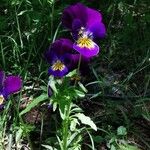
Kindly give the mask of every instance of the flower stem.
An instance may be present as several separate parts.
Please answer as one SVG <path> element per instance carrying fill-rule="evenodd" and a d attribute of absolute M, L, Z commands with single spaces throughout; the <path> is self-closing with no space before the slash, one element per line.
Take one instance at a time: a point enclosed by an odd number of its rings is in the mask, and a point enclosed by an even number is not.
<path fill-rule="evenodd" d="M 81 75 L 80 74 L 80 68 L 82 56 L 80 53 L 78 64 L 77 71 L 77 76 Z M 77 80 L 75 80 L 74 86 L 76 86 L 77 82 Z"/>
<path fill-rule="evenodd" d="M 67 106 L 66 114 L 65 118 L 63 122 L 63 136 L 62 134 L 63 138 L 63 150 L 68 150 L 67 142 L 68 136 L 68 134 L 69 130 L 68 132 L 69 126 L 69 122 L 70 108 L 71 104 L 69 103 Z"/>
<path fill-rule="evenodd" d="M 80 69 L 81 61 L 82 56 L 81 58 L 81 54 L 80 53 L 79 59 L 77 71 L 78 75 L 79 75 L 80 70 L 79 72 Z"/>

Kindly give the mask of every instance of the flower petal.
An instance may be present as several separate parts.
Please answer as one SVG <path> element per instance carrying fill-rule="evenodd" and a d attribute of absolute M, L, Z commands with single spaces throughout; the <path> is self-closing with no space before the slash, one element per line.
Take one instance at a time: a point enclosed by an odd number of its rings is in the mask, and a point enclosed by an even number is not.
<path fill-rule="evenodd" d="M 70 6 L 64 9 L 66 10 L 63 11 L 62 20 L 62 24 L 66 27 L 72 30 L 72 24 L 74 20 L 75 19 L 76 19 L 80 20 L 82 25 L 85 26 L 86 24 L 87 19 L 86 16 L 86 8 L 83 4 L 79 3 L 76 4 L 71 6 Z"/>
<path fill-rule="evenodd" d="M 22 82 L 20 77 L 16 76 L 9 76 L 5 79 L 4 84 L 3 88 L 4 86 L 3 92 L 5 93 L 5 97 L 7 97 L 7 96 L 20 90 L 22 86 Z"/>
<path fill-rule="evenodd" d="M 73 44 L 71 40 L 62 38 L 57 40 L 51 45 L 51 46 L 48 51 L 45 52 L 44 55 L 47 62 L 50 63 L 53 61 L 53 56 L 56 55 L 59 57 L 60 57 L 64 54 L 67 53 L 71 53 L 73 49 Z"/>
<path fill-rule="evenodd" d="M 101 13 L 95 10 L 85 6 L 83 4 L 79 3 L 75 4 L 77 5 L 73 5 L 66 8 L 63 13 L 62 18 L 62 23 L 63 23 L 65 27 L 69 28 L 73 34 L 76 40 L 77 33 L 81 27 L 87 28 L 85 29 L 88 30 L 93 33 L 94 38 L 103 38 L 106 34 L 106 29 L 102 21 L 102 17 Z"/>
<path fill-rule="evenodd" d="M 81 22 L 82 21 L 78 19 L 74 19 L 72 25 L 72 29 L 73 31 L 77 31 L 83 26 Z"/>
<path fill-rule="evenodd" d="M 79 31 L 83 25 L 82 24 L 80 20 L 78 19 L 74 19 L 72 25 L 72 33 L 73 39 L 77 40 Z"/>
<path fill-rule="evenodd" d="M 50 75 L 52 75 L 56 77 L 61 77 L 65 76 L 68 72 L 68 68 L 65 66 L 63 70 L 53 70 L 52 67 L 49 68 L 48 73 Z"/>
<path fill-rule="evenodd" d="M 93 37 L 96 38 L 104 38 L 106 35 L 106 29 L 104 24 L 99 22 L 94 22 L 96 23 L 90 24 L 89 28 L 88 26 L 89 31 L 93 33 Z"/>
<path fill-rule="evenodd" d="M 56 54 L 56 55 L 60 56 L 66 53 L 71 53 L 73 48 L 73 42 L 71 40 L 62 38 L 57 40 L 52 44 L 51 48 L 53 52 L 54 51 Z"/>
<path fill-rule="evenodd" d="M 92 57 L 98 54 L 99 52 L 99 46 L 95 43 L 93 41 L 93 45 L 95 45 L 91 48 L 83 47 L 78 46 L 80 45 L 75 44 L 74 43 L 73 48 L 77 51 L 83 56 L 84 56 L 88 58 Z"/>
<path fill-rule="evenodd" d="M 102 22 L 102 17 L 101 13 L 96 10 L 92 9 L 93 8 L 86 7 L 87 19 L 88 17 L 87 22 L 87 24 L 91 24 L 98 21 L 101 22 Z"/>
<path fill-rule="evenodd" d="M 101 13 L 93 9 L 87 7 L 87 19 L 88 17 L 87 21 L 86 28 L 93 33 L 93 36 L 99 38 L 103 38 L 106 34 L 106 29 L 103 23 L 102 22 L 102 17 Z"/>

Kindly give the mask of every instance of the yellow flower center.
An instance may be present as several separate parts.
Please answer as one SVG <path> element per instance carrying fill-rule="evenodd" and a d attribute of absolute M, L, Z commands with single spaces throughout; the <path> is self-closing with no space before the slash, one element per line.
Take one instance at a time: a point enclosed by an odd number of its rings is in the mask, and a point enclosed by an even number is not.
<path fill-rule="evenodd" d="M 79 37 L 77 41 L 77 45 L 82 48 L 87 48 L 90 49 L 95 47 L 93 46 L 95 46 L 93 41 L 92 38 L 92 33 L 88 31 L 85 31 L 87 30 L 83 27 L 81 27 L 81 29 L 79 31 L 78 35 Z"/>
<path fill-rule="evenodd" d="M 60 60 L 57 60 L 52 66 L 52 70 L 56 71 L 57 70 L 61 71 L 64 70 L 65 66 Z"/>
<path fill-rule="evenodd" d="M 89 38 L 85 36 L 86 37 L 80 37 L 77 41 L 77 45 L 82 48 L 84 48 L 84 47 L 89 49 L 94 48 L 94 42 Z"/>
<path fill-rule="evenodd" d="M 0 105 L 3 104 L 4 100 L 4 99 L 3 95 L 0 95 Z"/>

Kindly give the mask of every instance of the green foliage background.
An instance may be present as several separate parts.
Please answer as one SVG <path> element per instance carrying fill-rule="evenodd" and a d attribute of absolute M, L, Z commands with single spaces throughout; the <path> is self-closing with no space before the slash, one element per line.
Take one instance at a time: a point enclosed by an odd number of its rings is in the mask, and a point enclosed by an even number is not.
<path fill-rule="evenodd" d="M 91 71 L 86 76 L 86 83 L 89 90 L 89 97 L 92 103 L 100 103 L 103 107 L 99 115 L 97 116 L 94 111 L 95 119 L 101 127 L 112 132 L 116 132 L 116 128 L 120 125 L 125 125 L 131 134 L 136 130 L 137 134 L 142 131 L 136 127 L 136 122 L 140 123 L 141 120 L 146 121 L 146 125 L 150 120 L 150 42 L 150 11 L 149 13 L 150 5 L 150 1 L 148 0 L 98 0 L 84 0 L 80 1 L 64 0 L 56 0 L 54 4 L 52 0 L 0 0 L 0 67 L 8 73 L 21 75 L 24 81 L 24 85 L 26 85 L 28 81 L 36 81 L 38 78 L 38 85 L 47 82 L 47 70 L 48 66 L 43 57 L 44 52 L 52 42 L 54 37 L 65 37 L 72 38 L 70 34 L 61 26 L 59 25 L 61 21 L 61 15 L 64 8 L 77 2 L 81 2 L 88 6 L 100 11 L 103 15 L 103 20 L 107 29 L 107 35 L 105 39 L 100 40 L 99 44 L 101 48 L 100 54 L 91 61 L 90 67 Z M 141 137 L 138 137 L 140 142 L 150 148 L 149 139 L 146 135 L 142 142 Z M 83 105 L 87 113 L 91 112 L 90 108 Z M 93 106 L 92 110 L 97 111 L 97 108 Z M 147 130 L 143 127 L 145 129 L 143 132 L 144 136 Z M 111 129 L 106 125 L 112 125 Z"/>

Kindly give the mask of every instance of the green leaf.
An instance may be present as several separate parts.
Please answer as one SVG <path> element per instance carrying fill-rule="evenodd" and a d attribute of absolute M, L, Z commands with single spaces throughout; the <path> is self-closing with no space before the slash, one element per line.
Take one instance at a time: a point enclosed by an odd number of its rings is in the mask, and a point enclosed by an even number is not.
<path fill-rule="evenodd" d="M 73 143 L 74 142 L 75 145 L 76 145 L 75 143 L 77 142 L 78 143 L 77 141 L 79 140 L 80 141 L 83 139 L 81 138 L 81 133 L 83 129 L 82 128 L 78 130 L 75 131 L 74 133 L 71 134 L 71 136 L 68 138 L 68 140 L 67 140 L 67 146 L 69 147 L 69 145 L 71 145 L 71 143 Z M 75 142 L 76 141 L 76 142 Z"/>
<path fill-rule="evenodd" d="M 93 129 L 96 131 L 97 131 L 97 128 L 94 122 L 92 121 L 90 117 L 86 116 L 82 113 L 79 113 L 75 115 L 81 122 L 83 124 L 88 125 Z"/>
<path fill-rule="evenodd" d="M 33 108 L 36 106 L 41 102 L 46 100 L 47 98 L 48 100 L 48 95 L 47 94 L 44 94 L 40 95 L 40 96 L 33 100 L 32 101 L 23 111 L 19 114 L 20 116 L 28 112 Z"/>
<path fill-rule="evenodd" d="M 22 136 L 23 132 L 22 128 L 20 128 L 16 133 L 15 139 L 16 143 L 19 142 Z"/>
<path fill-rule="evenodd" d="M 24 10 L 22 11 L 17 15 L 20 16 L 29 11 L 30 10 Z"/>
<path fill-rule="evenodd" d="M 119 150 L 140 150 L 138 147 L 126 144 L 127 145 L 120 144 L 119 146 Z"/>
<path fill-rule="evenodd" d="M 76 94 L 80 97 L 82 98 L 85 97 L 85 96 L 84 92 L 78 91 L 80 90 L 75 90 Z"/>
<path fill-rule="evenodd" d="M 118 139 L 114 136 L 113 135 L 107 144 L 107 147 L 110 148 L 112 147 L 110 146 L 114 143 L 116 143 L 114 142 Z"/>
<path fill-rule="evenodd" d="M 58 136 L 56 135 L 59 145 L 61 150 L 63 150 L 63 147 L 62 142 Z"/>
<path fill-rule="evenodd" d="M 91 134 L 90 134 L 88 130 L 87 131 L 87 132 L 90 138 L 91 142 L 92 150 L 96 150 L 95 149 L 93 138 Z"/>
<path fill-rule="evenodd" d="M 93 136 L 93 138 L 94 142 L 98 143 L 102 143 L 104 140 L 105 139 L 101 137 L 103 136 Z"/>
<path fill-rule="evenodd" d="M 79 85 L 82 90 L 86 93 L 88 92 L 84 85 L 80 82 L 78 82 Z"/>
<path fill-rule="evenodd" d="M 77 70 L 76 69 L 72 71 L 67 74 L 66 77 L 74 77 L 72 76 L 77 75 Z"/>
<path fill-rule="evenodd" d="M 148 114 L 142 114 L 143 118 L 150 122 L 150 114 L 146 113 Z"/>
<path fill-rule="evenodd" d="M 116 150 L 116 147 L 113 145 L 112 144 L 110 150 Z"/>
<path fill-rule="evenodd" d="M 74 119 L 71 121 L 70 129 L 71 131 L 75 131 L 77 123 L 78 124 L 79 124 L 78 120 L 76 118 L 72 118 Z"/>
<path fill-rule="evenodd" d="M 54 102 L 53 105 L 53 110 L 54 112 L 57 108 L 57 102 Z"/>
<path fill-rule="evenodd" d="M 56 93 L 58 93 L 56 86 L 56 82 L 53 76 L 50 76 L 49 79 L 48 86 L 50 86 L 52 90 Z"/>
<path fill-rule="evenodd" d="M 45 145 L 42 144 L 42 146 L 48 150 L 56 150 L 58 149 L 51 147 L 53 146 Z"/>
<path fill-rule="evenodd" d="M 59 106 L 59 110 L 60 116 L 62 119 L 63 121 L 65 118 L 65 108 L 63 111 Z M 64 107 L 66 107 L 65 105 Z"/>
<path fill-rule="evenodd" d="M 119 127 L 118 127 L 117 131 L 117 135 L 127 135 L 127 131 L 125 127 L 121 126 Z"/>
<path fill-rule="evenodd" d="M 72 104 L 71 108 L 72 108 L 70 112 L 73 113 L 80 113 L 84 111 L 80 108 L 80 107 L 75 104 Z"/>

